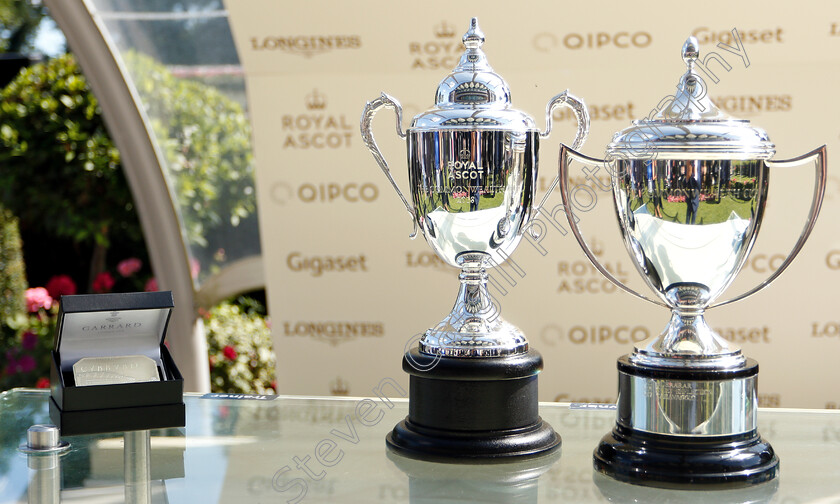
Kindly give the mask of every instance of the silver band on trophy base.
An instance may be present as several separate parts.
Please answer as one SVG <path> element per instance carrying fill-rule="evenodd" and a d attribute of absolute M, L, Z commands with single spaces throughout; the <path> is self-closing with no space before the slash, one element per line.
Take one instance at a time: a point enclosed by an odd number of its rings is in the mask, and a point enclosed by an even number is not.
<path fill-rule="evenodd" d="M 617 423 L 614 431 L 603 438 L 593 457 L 596 470 L 620 480 L 644 485 L 663 486 L 703 483 L 710 485 L 739 485 L 760 483 L 775 478 L 779 462 L 772 448 L 757 433 L 757 363 L 712 330 L 703 317 L 707 309 L 740 300 L 766 287 L 787 268 L 807 240 L 818 216 L 825 188 L 825 147 L 789 161 L 770 161 L 776 150 L 763 130 L 750 126 L 749 121 L 730 118 L 710 101 L 705 83 L 694 67 L 699 54 L 696 38 L 690 37 L 683 47 L 683 58 L 687 66 L 675 97 L 652 118 L 639 120 L 615 135 L 608 147 L 608 161 L 590 158 L 561 145 L 560 168 L 561 193 L 572 231 L 593 265 L 612 282 L 630 294 L 672 310 L 671 320 L 661 334 L 636 345 L 632 353 L 618 359 L 619 387 Z M 746 262 L 764 216 L 771 169 L 811 164 L 816 168 L 816 182 L 808 219 L 791 252 L 776 271 L 756 287 L 732 299 L 714 304 Z M 588 165 L 607 166 L 611 174 L 615 208 L 624 243 L 637 270 L 658 299 L 651 299 L 625 286 L 600 263 L 582 236 L 570 202 L 568 166 L 573 161 Z"/>
<path fill-rule="evenodd" d="M 390 446 L 423 456 L 462 457 L 489 457 L 527 455 L 559 447 L 559 437 L 543 428 L 541 447 L 496 442 L 508 434 L 488 434 L 482 446 L 470 445 L 466 452 L 451 442 L 449 447 L 435 439 L 453 435 L 446 426 L 467 433 L 492 425 L 491 431 L 502 432 L 506 425 L 516 430 L 542 423 L 536 412 L 536 375 L 543 362 L 519 329 L 503 319 L 487 288 L 488 269 L 502 264 L 515 249 L 539 206 L 534 203 L 540 139 L 550 134 L 553 110 L 561 105 L 571 107 L 579 122 L 574 146 L 581 146 L 588 133 L 589 119 L 584 103 L 566 92 L 551 99 L 546 110 L 547 128 L 541 134 L 531 116 L 510 107 L 510 91 L 505 81 L 493 71 L 481 47 L 485 39 L 474 17 L 463 39 L 465 49 L 456 68 L 438 84 L 434 107 L 414 117 L 406 133 L 402 129 L 402 109 L 398 101 L 384 93 L 367 104 L 361 118 L 361 133 L 365 143 L 400 198 L 414 224 L 413 239 L 420 229 L 427 243 L 445 263 L 460 269 L 460 288 L 451 312 L 436 325 L 425 332 L 416 348 L 405 354 L 404 369 L 411 374 L 410 405 L 423 403 L 436 430 L 419 434 L 423 427 L 412 422 L 412 411 L 422 416 L 418 408 L 410 409 L 407 431 L 391 433 Z M 402 193 L 374 139 L 371 124 L 375 114 L 384 108 L 396 110 L 396 134 L 407 141 L 409 198 Z M 529 382 L 524 409 L 534 413 L 529 421 L 499 407 L 495 412 L 496 420 L 484 424 L 494 403 L 506 402 L 509 385 L 500 382 L 514 378 Z M 502 363 L 515 362 L 522 376 L 511 376 Z M 436 448 L 416 448 L 425 442 Z"/>

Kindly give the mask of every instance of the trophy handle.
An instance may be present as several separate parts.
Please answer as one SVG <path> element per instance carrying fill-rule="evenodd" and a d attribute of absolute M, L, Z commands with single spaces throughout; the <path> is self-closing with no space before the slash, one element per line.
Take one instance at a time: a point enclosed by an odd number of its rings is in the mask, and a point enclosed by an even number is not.
<path fill-rule="evenodd" d="M 402 119 L 402 108 L 398 100 L 383 92 L 379 97 L 367 103 L 363 111 L 360 127 L 363 140 L 368 149 L 371 153 L 390 182 L 392 186 L 405 206 L 412 220 L 413 226 L 413 231 L 410 235 L 411 240 L 416 237 L 418 229 L 418 225 L 414 209 L 404 195 L 393 178 L 388 165 L 375 140 L 372 132 L 371 125 L 373 118 L 380 109 L 385 108 L 394 109 L 396 114 L 396 130 L 399 137 L 404 140 L 406 136 L 401 127 Z"/>
<path fill-rule="evenodd" d="M 606 161 L 589 157 L 579 153 L 561 143 L 559 157 L 559 170 L 558 175 L 563 205 L 565 213 L 573 234 L 588 259 L 599 272 L 617 287 L 634 296 L 660 306 L 670 309 L 671 307 L 661 301 L 649 298 L 627 286 L 618 279 L 601 264 L 584 238 L 577 224 L 572 208 L 568 179 L 568 166 L 570 158 L 574 158 L 580 162 L 588 164 L 597 164 L 606 165 Z"/>
<path fill-rule="evenodd" d="M 801 156 L 789 160 L 773 161 L 764 161 L 769 168 L 792 168 L 816 160 L 816 176 L 812 204 L 810 208 L 808 218 L 797 241 L 788 256 L 774 273 L 764 281 L 748 291 L 728 300 L 711 305 L 710 308 L 730 304 L 747 297 L 765 288 L 777 278 L 791 263 L 801 250 L 813 229 L 820 211 L 824 196 L 827 175 L 826 168 L 826 145 Z"/>
<path fill-rule="evenodd" d="M 553 123 L 552 115 L 555 108 L 559 106 L 566 106 L 572 109 L 577 120 L 578 126 L 577 133 L 572 144 L 572 149 L 578 150 L 584 143 L 588 136 L 590 127 L 590 119 L 587 108 L 584 101 L 576 97 L 565 90 L 565 91 L 553 97 L 546 106 L 546 128 L 544 132 L 540 133 L 540 138 L 547 138 L 550 134 L 552 129 Z M 555 177 L 539 204 L 534 208 L 533 219 L 538 216 L 542 208 L 557 185 L 559 181 L 559 177 Z M 539 237 L 534 234 L 536 232 L 533 227 L 529 230 L 535 239 Z"/>

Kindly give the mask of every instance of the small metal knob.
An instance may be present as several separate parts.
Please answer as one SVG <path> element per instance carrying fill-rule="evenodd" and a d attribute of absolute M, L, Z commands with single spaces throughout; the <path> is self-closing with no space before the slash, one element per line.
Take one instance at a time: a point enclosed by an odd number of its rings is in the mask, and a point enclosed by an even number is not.
<path fill-rule="evenodd" d="M 465 34 L 462 39 L 464 46 L 468 49 L 477 49 L 481 47 L 485 41 L 485 37 L 478 25 L 477 17 L 473 17 L 471 20 L 469 29 Z"/>
<path fill-rule="evenodd" d="M 699 56 L 699 48 L 697 38 L 693 36 L 690 36 L 683 45 L 682 50 L 682 57 L 686 64 L 691 68 Z"/>
<path fill-rule="evenodd" d="M 60 434 L 57 426 L 46 424 L 38 424 L 30 427 L 27 431 L 27 444 L 30 449 L 37 450 L 47 450 L 58 447 L 60 440 Z"/>
<path fill-rule="evenodd" d="M 19 447 L 20 451 L 30 454 L 41 454 L 56 453 L 66 451 L 69 447 L 69 443 L 61 441 L 60 436 L 60 431 L 55 425 L 49 424 L 37 424 L 30 427 L 27 431 L 27 442 Z"/>

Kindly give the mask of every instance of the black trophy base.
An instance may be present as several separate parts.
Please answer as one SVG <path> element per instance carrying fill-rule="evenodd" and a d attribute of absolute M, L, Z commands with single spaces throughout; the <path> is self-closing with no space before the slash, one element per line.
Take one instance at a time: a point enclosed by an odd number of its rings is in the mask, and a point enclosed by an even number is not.
<path fill-rule="evenodd" d="M 612 432 L 603 437 L 594 454 L 594 466 L 597 471 L 620 481 L 634 484 L 666 488 L 684 489 L 691 487 L 700 489 L 719 488 L 735 488 L 759 484 L 773 479 L 779 471 L 779 460 L 770 444 L 763 440 L 756 431 L 744 434 L 711 438 L 697 438 L 651 434 L 617 425 Z"/>
<path fill-rule="evenodd" d="M 561 439 L 551 427 L 540 418 L 538 413 L 537 376 L 542 367 L 542 357 L 534 349 L 522 354 L 502 357 L 468 358 L 433 356 L 420 353 L 416 348 L 404 354 L 403 369 L 410 374 L 409 415 L 385 437 L 388 447 L 407 457 L 444 462 L 471 461 L 501 461 L 550 453 L 560 447 Z"/>

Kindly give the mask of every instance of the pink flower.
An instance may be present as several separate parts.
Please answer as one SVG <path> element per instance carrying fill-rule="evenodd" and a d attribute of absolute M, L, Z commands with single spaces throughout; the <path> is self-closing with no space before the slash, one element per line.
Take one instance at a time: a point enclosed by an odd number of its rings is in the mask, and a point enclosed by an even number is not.
<path fill-rule="evenodd" d="M 37 380 L 35 387 L 41 389 L 50 388 L 50 381 L 47 377 L 42 377 Z"/>
<path fill-rule="evenodd" d="M 238 355 L 236 351 L 232 346 L 228 345 L 224 347 L 223 352 L 224 356 L 229 360 L 234 360 L 236 359 Z"/>
<path fill-rule="evenodd" d="M 25 350 L 32 350 L 36 347 L 38 339 L 38 335 L 30 331 L 25 331 L 22 336 L 22 345 Z"/>
<path fill-rule="evenodd" d="M 191 277 L 194 279 L 198 277 L 201 267 L 199 261 L 193 258 L 190 258 L 190 267 Z"/>
<path fill-rule="evenodd" d="M 148 292 L 152 292 L 160 290 L 159 289 L 158 284 L 156 278 L 152 277 L 146 283 L 144 287 L 144 291 Z"/>
<path fill-rule="evenodd" d="M 21 356 L 17 363 L 17 367 L 20 372 L 27 373 L 33 371 L 36 367 L 36 363 L 34 358 L 30 355 L 26 354 Z"/>
<path fill-rule="evenodd" d="M 141 269 L 143 264 L 141 260 L 137 258 L 128 258 L 118 263 L 117 270 L 120 275 L 124 277 L 130 277 Z"/>
<path fill-rule="evenodd" d="M 77 290 L 76 284 L 74 282 L 68 275 L 55 275 L 46 283 L 46 289 L 51 297 L 54 299 L 58 299 L 63 295 L 72 295 L 76 294 Z"/>
<path fill-rule="evenodd" d="M 110 292 L 114 285 L 115 281 L 110 273 L 106 271 L 98 274 L 94 280 L 92 287 L 95 293 L 105 293 Z"/>
<path fill-rule="evenodd" d="M 25 296 L 27 308 L 30 313 L 38 312 L 42 308 L 48 311 L 52 305 L 53 301 L 46 288 L 41 287 L 36 287 L 25 290 Z"/>

